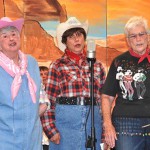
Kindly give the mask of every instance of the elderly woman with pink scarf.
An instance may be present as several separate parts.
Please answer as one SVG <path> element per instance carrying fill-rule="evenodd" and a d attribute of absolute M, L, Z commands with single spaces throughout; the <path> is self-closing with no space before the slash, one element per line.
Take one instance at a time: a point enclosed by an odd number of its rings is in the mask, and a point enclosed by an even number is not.
<path fill-rule="evenodd" d="M 40 88 L 41 82 L 38 65 L 34 58 L 28 55 L 26 55 L 20 51 L 20 34 L 24 20 L 20 19 L 13 21 L 10 18 L 4 17 L 0 19 L 0 149 L 3 150 L 42 150 L 42 143 L 41 145 L 42 138 L 42 129 L 39 116 L 39 106 Z"/>

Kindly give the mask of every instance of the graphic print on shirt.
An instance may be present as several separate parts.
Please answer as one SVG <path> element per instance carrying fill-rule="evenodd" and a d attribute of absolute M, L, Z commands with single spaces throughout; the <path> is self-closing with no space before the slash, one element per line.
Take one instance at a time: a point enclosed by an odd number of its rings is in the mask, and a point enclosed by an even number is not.
<path fill-rule="evenodd" d="M 132 101 L 133 99 L 133 94 L 136 92 L 133 90 L 136 90 L 138 100 L 139 99 L 143 99 L 143 97 L 146 91 L 146 88 L 144 82 L 146 79 L 146 75 L 144 73 L 144 69 L 140 67 L 141 68 L 139 68 L 133 72 L 133 71 L 130 70 L 132 69 L 123 69 L 123 67 L 122 66 L 118 66 L 117 69 L 116 79 L 119 80 L 119 86 L 120 86 L 123 99 L 127 99 Z"/>
<path fill-rule="evenodd" d="M 117 69 L 116 79 L 119 80 L 119 84 L 122 91 L 123 97 L 125 100 L 127 97 L 127 89 L 125 87 L 123 80 L 124 75 L 123 70 L 121 66 L 120 65 Z"/>
<path fill-rule="evenodd" d="M 133 75 L 134 85 L 137 91 L 138 99 L 143 99 L 143 97 L 146 91 L 146 88 L 144 82 L 146 79 L 146 77 L 144 73 L 142 72 L 145 71 L 141 68 L 138 68 L 138 71 L 139 72 L 135 73 L 134 77 Z"/>
<path fill-rule="evenodd" d="M 132 99 L 134 92 L 133 88 L 131 84 L 133 80 L 132 73 L 132 71 L 131 70 L 127 70 L 124 75 L 123 79 L 125 87 L 127 90 L 128 98 L 129 100 L 133 100 L 133 97 Z"/>

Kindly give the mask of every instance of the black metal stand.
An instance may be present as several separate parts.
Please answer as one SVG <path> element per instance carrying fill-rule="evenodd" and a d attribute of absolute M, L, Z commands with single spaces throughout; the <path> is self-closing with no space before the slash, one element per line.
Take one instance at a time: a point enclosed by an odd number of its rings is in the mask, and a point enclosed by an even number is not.
<path fill-rule="evenodd" d="M 96 60 L 95 58 L 89 58 L 87 59 L 90 65 L 91 76 L 90 87 L 90 92 L 91 108 L 91 136 L 88 136 L 88 138 L 86 142 L 86 148 L 91 148 L 91 150 L 96 150 L 95 144 L 97 141 L 95 137 L 95 133 L 94 118 L 94 64 Z"/>

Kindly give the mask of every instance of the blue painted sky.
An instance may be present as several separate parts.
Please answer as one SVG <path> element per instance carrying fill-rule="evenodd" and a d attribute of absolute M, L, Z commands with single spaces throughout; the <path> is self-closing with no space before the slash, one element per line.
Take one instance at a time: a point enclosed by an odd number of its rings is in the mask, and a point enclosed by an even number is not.
<path fill-rule="evenodd" d="M 101 26 L 103 25 L 91 25 L 93 26 L 89 26 L 88 37 L 89 38 L 101 39 L 105 39 L 106 35 L 106 27 L 105 25 Z M 41 25 L 44 30 L 51 35 L 55 37 L 56 33 L 56 29 L 58 24 L 59 24 L 59 21 L 46 21 L 44 22 L 40 22 Z"/>

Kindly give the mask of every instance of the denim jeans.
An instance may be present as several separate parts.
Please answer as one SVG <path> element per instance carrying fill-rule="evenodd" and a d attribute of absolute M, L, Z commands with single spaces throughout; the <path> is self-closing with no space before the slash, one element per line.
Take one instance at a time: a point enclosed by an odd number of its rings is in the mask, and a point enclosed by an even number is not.
<path fill-rule="evenodd" d="M 150 124 L 150 118 L 114 118 L 113 121 L 113 123 L 115 127 L 117 134 L 118 141 L 116 139 L 115 150 L 150 150 L 150 126 L 143 128 L 141 127 L 148 124 Z"/>
<path fill-rule="evenodd" d="M 86 120 L 90 106 L 70 105 L 58 105 L 57 103 L 55 111 L 56 122 L 56 126 L 58 129 L 60 133 L 61 138 L 59 146 L 51 142 L 49 148 L 51 150 L 86 150 L 85 145 L 86 144 L 85 127 Z M 99 106 L 94 106 L 95 114 L 94 112 L 95 124 L 95 130 L 97 142 L 96 143 L 96 150 L 100 150 L 101 135 L 102 129 L 101 115 L 100 114 Z M 91 135 L 91 114 L 89 114 L 89 116 L 86 127 L 87 133 L 87 135 Z M 87 148 L 87 150 L 91 150 L 91 148 Z"/>

